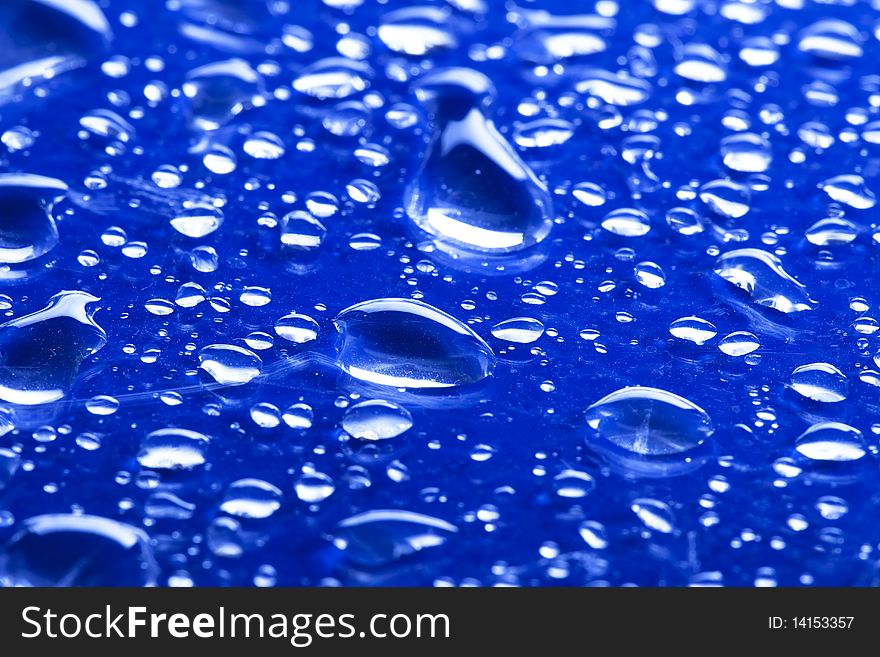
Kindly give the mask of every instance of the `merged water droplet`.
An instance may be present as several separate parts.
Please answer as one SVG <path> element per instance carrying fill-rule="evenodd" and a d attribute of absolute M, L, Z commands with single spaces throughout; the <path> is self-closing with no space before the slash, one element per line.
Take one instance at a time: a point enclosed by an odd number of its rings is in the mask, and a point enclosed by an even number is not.
<path fill-rule="evenodd" d="M 704 410 L 679 395 L 657 388 L 634 386 L 620 389 L 604 397 L 589 407 L 586 413 L 588 426 L 598 433 L 599 438 L 634 454 L 642 456 L 661 456 L 685 453 L 698 447 L 713 434 L 714 428 L 710 418 Z"/>
<path fill-rule="evenodd" d="M 0 399 L 14 404 L 29 405 L 43 404 L 59 400 L 69 393 L 82 361 L 106 345 L 107 334 L 94 320 L 87 307 L 100 299 L 83 291 L 63 291 L 52 297 L 48 306 L 41 310 L 0 325 Z"/>
<path fill-rule="evenodd" d="M 28 262 L 46 254 L 58 244 L 58 231 L 52 215 L 53 206 L 65 197 L 68 189 L 66 184 L 57 179 L 30 174 L 0 174 L 0 263 L 13 264 Z"/>
<path fill-rule="evenodd" d="M 148 536 L 141 530 L 111 519 L 89 515 L 47 514 L 33 517 L 24 521 L 23 526 L 0 551 L 0 586 L 127 586 L 138 587 L 155 585 L 159 569 L 154 559 Z"/>
<path fill-rule="evenodd" d="M 334 321 L 341 338 L 338 356 L 339 366 L 351 376 L 372 383 L 400 388 L 444 388 L 477 383 L 491 374 L 496 360 L 491 348 L 469 328 L 453 317 L 427 304 L 414 300 L 389 298 L 362 302 L 343 310 Z"/>
<path fill-rule="evenodd" d="M 730 251 L 719 257 L 714 268 L 715 274 L 739 288 L 749 293 L 755 303 L 785 313 L 794 313 L 813 309 L 804 285 L 789 275 L 782 267 L 782 263 L 774 254 L 758 249 L 748 248 Z"/>
<path fill-rule="evenodd" d="M 791 387 L 803 397 L 819 402 L 832 403 L 843 401 L 847 397 L 849 386 L 846 376 L 836 367 L 828 363 L 817 362 L 799 366 L 792 371 L 791 378 Z"/>
<path fill-rule="evenodd" d="M 418 227 L 432 235 L 440 242 L 468 250 L 491 253 L 510 253 L 530 247 L 545 239 L 552 227 L 551 201 L 546 189 L 483 113 L 494 93 L 491 83 L 484 75 L 473 70 L 453 68 L 434 71 L 420 79 L 415 86 L 415 93 L 432 115 L 433 137 L 412 182 L 407 189 L 405 203 L 408 215 Z"/>
<path fill-rule="evenodd" d="M 378 509 L 352 516 L 340 522 L 337 526 L 333 536 L 333 544 L 344 552 L 347 560 L 359 566 L 380 567 L 388 565 L 426 549 L 442 546 L 459 531 L 456 526 L 442 519 L 406 510 Z"/>

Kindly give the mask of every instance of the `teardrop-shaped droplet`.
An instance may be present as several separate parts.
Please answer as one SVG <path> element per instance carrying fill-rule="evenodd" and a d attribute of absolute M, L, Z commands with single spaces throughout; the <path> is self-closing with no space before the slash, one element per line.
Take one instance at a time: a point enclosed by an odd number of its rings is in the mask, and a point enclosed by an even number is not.
<path fill-rule="evenodd" d="M 779 259 L 769 252 L 752 248 L 747 248 L 727 252 L 719 257 L 713 271 L 723 279 L 749 293 L 755 303 L 786 313 L 794 313 L 813 309 L 805 286 L 785 272 Z"/>
<path fill-rule="evenodd" d="M 412 416 L 406 409 L 396 403 L 383 400 L 368 400 L 354 405 L 347 410 L 341 422 L 342 427 L 350 436 L 363 440 L 383 440 L 397 437 L 411 428 L 413 424 Z"/>
<path fill-rule="evenodd" d="M 258 355 L 248 349 L 230 344 L 213 344 L 202 349 L 199 355 L 200 367 L 211 375 L 216 382 L 223 385 L 239 385 L 249 382 L 262 372 L 262 361 Z"/>
<path fill-rule="evenodd" d="M 868 448 L 861 432 L 857 429 L 844 423 L 830 421 L 813 424 L 797 438 L 795 449 L 801 454 L 813 460 L 820 461 L 843 462 L 859 460 L 867 454 Z"/>
<path fill-rule="evenodd" d="M 103 55 L 113 37 L 109 22 L 97 3 L 92 0 L 4 0 L 0 5 L 0 31 L 4 36 L 0 54 L 0 98 L 4 95 L 3 91 L 21 82 L 53 77 L 61 73 L 81 67 Z"/>
<path fill-rule="evenodd" d="M 0 586 L 72 587 L 77 586 L 121 586 L 142 587 L 155 585 L 158 572 L 148 537 L 142 530 L 112 519 L 89 515 L 47 514 L 26 519 L 23 527 L 0 551 Z"/>
<path fill-rule="evenodd" d="M 603 439 L 634 454 L 645 456 L 658 456 L 680 454 L 698 447 L 713 434 L 714 428 L 710 418 L 704 410 L 683 397 L 661 389 L 635 386 L 621 389 L 606 396 L 588 408 L 586 414 L 588 425 Z"/>
<path fill-rule="evenodd" d="M 401 388 L 442 388 L 472 384 L 482 380 L 491 374 L 496 359 L 489 346 L 469 328 L 453 317 L 425 303 L 408 299 L 389 298 L 366 301 L 343 310 L 335 319 L 335 325 L 342 338 L 338 358 L 339 366 L 351 376 L 368 382 Z"/>
<path fill-rule="evenodd" d="M 0 174 L 0 263 L 9 264 L 23 263 L 38 258 L 53 249 L 58 244 L 58 231 L 52 216 L 52 209 L 55 203 L 65 197 L 68 187 L 61 180 L 30 174 Z"/>
<path fill-rule="evenodd" d="M 500 134 L 483 112 L 494 92 L 490 81 L 480 73 L 469 69 L 453 69 L 434 70 L 416 83 L 416 94 L 431 113 L 434 133 L 420 166 L 406 193 L 406 211 L 416 225 L 442 242 L 471 251 L 493 253 L 515 252 L 537 244 L 547 237 L 552 226 L 551 201 L 545 187 Z"/>
<path fill-rule="evenodd" d="M 349 517 L 338 524 L 333 535 L 333 544 L 344 552 L 347 560 L 360 566 L 379 567 L 387 565 L 426 549 L 441 546 L 459 531 L 456 526 L 441 519 L 411 511 L 391 509 L 377 509 Z"/>
<path fill-rule="evenodd" d="M 100 300 L 84 291 L 64 291 L 52 297 L 47 308 L 0 325 L 0 399 L 15 404 L 29 405 L 49 403 L 61 399 L 70 391 L 82 361 L 102 348 L 107 340 L 107 334 L 93 319 L 87 305 Z"/>
<path fill-rule="evenodd" d="M 792 371 L 791 378 L 791 385 L 794 390 L 804 397 L 816 401 L 827 403 L 833 403 L 845 400 L 848 394 L 849 385 L 846 376 L 836 367 L 828 363 L 818 362 L 799 366 Z"/>
<path fill-rule="evenodd" d="M 143 438 L 137 458 L 138 462 L 142 467 L 153 470 L 191 470 L 205 463 L 209 441 L 208 437 L 196 431 L 178 428 L 166 428 L 149 433 Z"/>

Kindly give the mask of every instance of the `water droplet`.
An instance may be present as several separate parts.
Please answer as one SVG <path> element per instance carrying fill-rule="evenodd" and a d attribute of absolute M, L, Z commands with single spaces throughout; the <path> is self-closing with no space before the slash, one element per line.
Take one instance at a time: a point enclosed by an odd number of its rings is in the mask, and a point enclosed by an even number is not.
<path fill-rule="evenodd" d="M 568 499 L 577 499 L 585 497 L 591 492 L 595 486 L 595 480 L 589 473 L 573 469 L 566 469 L 554 477 L 553 483 L 557 496 Z"/>
<path fill-rule="evenodd" d="M 235 385 L 247 383 L 260 374 L 262 369 L 262 360 L 253 352 L 248 349 L 234 345 L 226 344 L 213 344 L 202 349 L 199 356 L 200 368 L 209 373 L 217 383 L 224 385 Z"/>
<path fill-rule="evenodd" d="M 459 531 L 454 525 L 441 519 L 406 510 L 376 509 L 350 517 L 338 523 L 333 539 L 334 545 L 345 552 L 347 560 L 360 566 L 379 567 L 393 563 L 426 549 L 440 547 Z"/>
<path fill-rule="evenodd" d="M 202 465 L 206 462 L 209 438 L 198 432 L 180 428 L 167 428 L 151 432 L 143 438 L 137 460 L 142 467 L 153 470 L 191 470 Z"/>
<path fill-rule="evenodd" d="M 340 367 L 351 376 L 372 383 L 402 388 L 442 388 L 476 383 L 489 376 L 494 367 L 495 357 L 488 345 L 469 328 L 451 316 L 427 304 L 413 300 L 392 298 L 366 301 L 343 310 L 334 321 L 341 338 L 338 359 Z"/>
<path fill-rule="evenodd" d="M 651 94 L 651 85 L 646 81 L 622 71 L 615 73 L 599 69 L 595 69 L 583 73 L 575 83 L 575 90 L 579 93 L 594 96 L 611 105 L 618 106 L 627 106 L 639 104 L 647 100 Z"/>
<path fill-rule="evenodd" d="M 843 401 L 847 397 L 849 385 L 846 376 L 836 367 L 828 363 L 817 362 L 796 367 L 791 373 L 791 385 L 794 390 L 804 397 L 818 402 L 831 403 Z"/>
<path fill-rule="evenodd" d="M 705 411 L 688 400 L 673 393 L 655 388 L 635 386 L 620 389 L 604 397 L 587 409 L 587 423 L 603 439 L 635 454 L 649 456 L 680 454 L 698 447 L 713 434 L 714 430 L 711 420 Z"/>
<path fill-rule="evenodd" d="M 708 44 L 693 43 L 684 45 L 677 53 L 678 62 L 673 69 L 677 75 L 689 80 L 702 83 L 716 83 L 723 82 L 727 77 L 726 70 L 721 55 Z"/>
<path fill-rule="evenodd" d="M 285 146 L 281 138 L 273 133 L 265 131 L 257 131 L 249 136 L 245 141 L 242 147 L 243 151 L 248 155 L 256 159 L 273 160 L 280 158 L 285 154 Z"/>
<path fill-rule="evenodd" d="M 450 11 L 436 7 L 422 6 L 420 7 L 408 7 L 389 12 L 382 17 L 377 33 L 380 40 L 392 51 L 412 56 L 424 56 L 439 50 L 455 48 L 458 40 L 450 29 Z"/>
<path fill-rule="evenodd" d="M 67 186 L 59 180 L 38 175 L 37 174 L 0 174 L 0 263 L 18 264 L 36 259 L 52 250 L 58 244 L 58 231 L 51 213 L 54 204 L 64 198 L 67 192 Z"/>
<path fill-rule="evenodd" d="M 87 400 L 85 404 L 87 411 L 94 415 L 104 416 L 114 414 L 118 409 L 120 405 L 119 401 L 115 397 L 104 395 L 99 395 Z"/>
<path fill-rule="evenodd" d="M 737 331 L 729 334 L 720 340 L 717 348 L 727 355 L 735 357 L 746 355 L 755 351 L 760 347 L 760 343 L 757 337 L 752 333 L 745 331 Z"/>
<path fill-rule="evenodd" d="M 290 313 L 277 320 L 274 326 L 275 333 L 286 340 L 298 344 L 303 344 L 315 340 L 320 332 L 320 327 L 314 319 L 305 315 L 294 313 Z"/>
<path fill-rule="evenodd" d="M 770 143 L 765 138 L 753 133 L 740 133 L 724 138 L 721 142 L 721 153 L 724 165 L 734 171 L 746 173 L 761 173 L 767 170 L 772 160 L 772 153 Z"/>
<path fill-rule="evenodd" d="M 598 207 L 604 205 L 607 200 L 607 195 L 604 189 L 600 186 L 594 183 L 588 182 L 581 182 L 573 186 L 572 190 L 572 194 L 579 202 L 588 207 Z"/>
<path fill-rule="evenodd" d="M 516 144 L 523 148 L 546 148 L 566 143 L 574 134 L 575 126 L 568 121 L 561 119 L 544 118 L 529 122 L 518 126 L 514 132 L 513 139 Z"/>
<path fill-rule="evenodd" d="M 304 403 L 297 403 L 288 407 L 283 413 L 282 418 L 286 425 L 295 429 L 307 429 L 311 427 L 313 422 L 314 416 L 312 408 L 308 405 Z"/>
<path fill-rule="evenodd" d="M 867 453 L 867 445 L 860 431 L 846 424 L 838 422 L 820 422 L 811 426 L 799 436 L 796 442 L 796 450 L 804 456 L 813 460 L 839 462 L 855 461 L 864 457 Z"/>
<path fill-rule="evenodd" d="M 545 240 L 552 226 L 550 197 L 545 188 L 483 113 L 494 93 L 491 83 L 485 76 L 473 70 L 453 68 L 434 71 L 416 82 L 415 93 L 431 113 L 434 129 L 433 137 L 417 172 L 406 193 L 407 213 L 416 225 L 443 242 L 468 250 L 492 253 L 508 253 L 527 248 Z"/>
<path fill-rule="evenodd" d="M 863 56 L 862 38 L 858 30 L 851 24 L 839 19 L 823 19 L 812 24 L 802 31 L 798 43 L 798 49 L 802 52 L 824 59 L 835 60 L 855 59 Z"/>
<path fill-rule="evenodd" d="M 410 429 L 413 423 L 410 413 L 403 407 L 395 403 L 383 400 L 368 400 L 354 405 L 347 410 L 340 425 L 347 433 L 355 438 L 370 441 L 390 439 L 398 436 Z"/>
<path fill-rule="evenodd" d="M 689 341 L 701 345 L 717 336 L 717 329 L 713 324 L 701 318 L 693 316 L 679 318 L 671 323 L 669 329 L 670 334 L 679 339 Z"/>
<path fill-rule="evenodd" d="M 821 186 L 827 195 L 832 199 L 858 209 L 870 209 L 876 205 L 876 196 L 866 185 L 863 177 L 859 175 L 845 174 L 826 179 Z"/>
<path fill-rule="evenodd" d="M 794 313 L 813 309 L 804 285 L 785 272 L 780 261 L 774 254 L 758 249 L 749 248 L 730 251 L 719 257 L 713 271 L 723 279 L 747 292 L 755 303 L 786 313 Z"/>
<path fill-rule="evenodd" d="M 637 281 L 642 285 L 650 289 L 656 289 L 662 287 L 666 284 L 666 278 L 665 273 L 660 266 L 653 262 L 645 261 L 637 264 L 634 269 L 634 274 Z"/>
<path fill-rule="evenodd" d="M 726 180 L 716 180 L 705 184 L 700 189 L 699 197 L 713 212 L 725 218 L 734 219 L 739 219 L 750 211 L 750 200 L 751 194 L 746 186 Z"/>
<path fill-rule="evenodd" d="M 142 530 L 114 520 L 90 515 L 48 514 L 29 518 L 0 552 L 0 585 L 11 586 L 73 587 L 78 586 L 129 586 L 134 587 L 155 586 L 158 572 L 148 537 Z"/>
<path fill-rule="evenodd" d="M 209 235 L 218 229 L 223 222 L 224 216 L 222 210 L 206 203 L 196 203 L 187 206 L 176 216 L 169 221 L 172 227 L 181 234 L 193 238 L 199 238 Z"/>
<path fill-rule="evenodd" d="M 662 533 L 667 534 L 672 533 L 675 529 L 675 520 L 672 512 L 668 505 L 662 502 L 648 498 L 640 498 L 633 501 L 631 505 L 631 509 L 647 528 Z"/>
<path fill-rule="evenodd" d="M 297 497 L 302 501 L 311 504 L 317 504 L 329 498 L 336 490 L 335 485 L 331 477 L 324 473 L 318 472 L 310 471 L 304 473 L 295 481 L 294 488 Z"/>
<path fill-rule="evenodd" d="M 224 513 L 242 518 L 257 519 L 267 518 L 274 514 L 281 506 L 282 491 L 275 486 L 263 480 L 251 478 L 246 478 L 230 483 L 219 509 Z"/>
<path fill-rule="evenodd" d="M 855 240 L 858 236 L 859 229 L 854 223 L 846 219 L 838 217 L 829 217 L 818 221 L 808 228 L 805 232 L 806 239 L 812 244 L 819 246 L 831 246 L 848 244 Z"/>
<path fill-rule="evenodd" d="M 293 87 L 296 91 L 321 100 L 332 99 L 341 99 L 363 91 L 368 87 L 372 72 L 366 64 L 345 58 L 339 57 L 332 57 L 317 61 L 304 69 L 293 83 Z"/>
<path fill-rule="evenodd" d="M 539 320 L 528 317 L 515 317 L 498 323 L 492 329 L 492 335 L 498 339 L 521 344 L 528 344 L 537 341 L 544 333 L 544 326 Z"/>
<path fill-rule="evenodd" d="M 650 220 L 646 214 L 640 210 L 633 208 L 619 208 L 608 213 L 603 219 L 601 223 L 602 228 L 616 235 L 628 237 L 639 237 L 648 233 L 651 228 Z"/>
<path fill-rule="evenodd" d="M 64 291 L 52 297 L 48 306 L 41 310 L 0 325 L 0 399 L 11 403 L 26 405 L 43 404 L 61 399 L 69 392 L 82 361 L 102 348 L 107 341 L 107 334 L 93 319 L 86 306 L 100 300 L 84 291 Z"/>
<path fill-rule="evenodd" d="M 264 93 L 264 84 L 261 75 L 242 59 L 230 59 L 201 66 L 189 72 L 182 88 L 184 94 L 189 100 L 193 122 L 200 129 L 210 131 L 218 129 L 243 111 Z"/>
<path fill-rule="evenodd" d="M 285 215 L 282 220 L 282 226 L 281 241 L 284 245 L 304 250 L 311 250 L 320 247 L 326 235 L 326 229 L 320 221 L 309 213 L 301 210 L 295 210 Z"/>
<path fill-rule="evenodd" d="M 676 207 L 669 210 L 666 214 L 666 220 L 669 227 L 677 233 L 687 236 L 698 234 L 704 231 L 703 223 L 700 216 L 694 211 L 688 208 L 680 207 Z"/>

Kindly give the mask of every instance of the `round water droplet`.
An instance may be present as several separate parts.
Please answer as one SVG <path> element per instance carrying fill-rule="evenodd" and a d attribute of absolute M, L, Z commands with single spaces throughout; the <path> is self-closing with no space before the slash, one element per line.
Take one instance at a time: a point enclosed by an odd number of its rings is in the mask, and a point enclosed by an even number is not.
<path fill-rule="evenodd" d="M 646 288 L 655 289 L 662 287 L 666 284 L 666 280 L 665 273 L 660 266 L 652 262 L 645 261 L 637 264 L 634 269 L 634 274 L 637 281 Z"/>
<path fill-rule="evenodd" d="M 0 586 L 74 587 L 81 586 L 121 586 L 142 587 L 155 585 L 159 569 L 154 559 L 148 536 L 141 530 L 114 520 L 90 515 L 46 514 L 24 520 L 23 526 L 0 551 Z"/>
<path fill-rule="evenodd" d="M 711 210 L 722 217 L 730 219 L 737 219 L 742 217 L 750 211 L 751 194 L 746 186 L 726 180 L 716 180 L 705 184 L 700 189 L 699 195 L 700 199 Z"/>
<path fill-rule="evenodd" d="M 322 100 L 335 98 L 341 99 L 363 91 L 368 87 L 372 72 L 366 64 L 342 57 L 333 57 L 320 60 L 305 68 L 295 80 L 292 86 L 296 91 Z"/>
<path fill-rule="evenodd" d="M 867 453 L 868 447 L 860 431 L 846 424 L 838 422 L 819 422 L 810 427 L 797 438 L 796 445 L 796 450 L 804 456 L 813 460 L 839 462 L 855 461 L 864 457 Z"/>
<path fill-rule="evenodd" d="M 794 313 L 813 309 L 804 285 L 785 272 L 780 261 L 774 254 L 758 249 L 748 248 L 730 251 L 719 257 L 714 268 L 714 273 L 735 286 L 746 291 L 755 303 L 785 313 Z"/>
<path fill-rule="evenodd" d="M 275 486 L 263 480 L 251 478 L 236 481 L 230 484 L 219 509 L 224 513 L 242 518 L 257 519 L 267 518 L 274 514 L 281 506 L 282 491 Z"/>
<path fill-rule="evenodd" d="M 256 159 L 273 160 L 280 158 L 285 154 L 285 146 L 281 138 L 273 133 L 265 131 L 257 131 L 248 137 L 245 141 L 242 147 L 244 152 L 248 155 Z"/>
<path fill-rule="evenodd" d="M 591 475 L 585 472 L 573 469 L 566 469 L 554 477 L 553 483 L 556 494 L 560 497 L 568 499 L 579 499 L 585 497 L 592 491 L 595 486 L 595 480 Z"/>
<path fill-rule="evenodd" d="M 458 44 L 455 35 L 449 28 L 451 22 L 449 9 L 426 6 L 408 7 L 389 12 L 382 17 L 377 32 L 379 39 L 392 51 L 412 56 L 424 56 L 438 50 L 455 48 Z"/>
<path fill-rule="evenodd" d="M 721 143 L 721 153 L 724 165 L 734 171 L 746 173 L 762 173 L 768 169 L 772 160 L 772 153 L 769 141 L 759 135 L 752 133 L 739 133 L 723 139 Z"/>
<path fill-rule="evenodd" d="M 346 411 L 341 423 L 342 428 L 350 435 L 358 439 L 374 441 L 397 437 L 411 428 L 413 423 L 412 417 L 406 409 L 395 403 L 383 400 L 368 400 L 354 405 Z"/>
<path fill-rule="evenodd" d="M 829 217 L 818 221 L 808 228 L 805 232 L 806 239 L 812 244 L 819 246 L 832 246 L 848 244 L 855 240 L 858 236 L 859 230 L 858 226 L 852 222 L 846 219 L 838 217 Z"/>
<path fill-rule="evenodd" d="M 799 366 L 792 371 L 791 378 L 791 385 L 794 390 L 804 397 L 818 402 L 833 403 L 845 400 L 848 393 L 849 385 L 846 376 L 836 367 L 828 363 L 817 362 Z"/>
<path fill-rule="evenodd" d="M 137 460 L 142 467 L 153 470 L 191 470 L 206 463 L 209 438 L 198 432 L 180 428 L 166 428 L 149 433 L 143 438 Z"/>
<path fill-rule="evenodd" d="M 118 409 L 120 405 L 119 401 L 112 396 L 100 395 L 87 400 L 85 404 L 87 411 L 94 415 L 104 416 L 114 414 Z"/>
<path fill-rule="evenodd" d="M 366 301 L 343 310 L 335 319 L 335 325 L 341 337 L 338 359 L 339 366 L 351 376 L 368 382 L 401 388 L 443 388 L 477 383 L 491 374 L 495 363 L 494 354 L 487 344 L 469 328 L 448 314 L 419 301 L 392 298 Z"/>
<path fill-rule="evenodd" d="M 616 391 L 604 397 L 587 409 L 587 424 L 603 439 L 628 451 L 641 456 L 657 456 L 679 454 L 696 448 L 712 435 L 714 430 L 711 420 L 705 411 L 685 398 L 661 389 L 646 387 L 628 387 Z"/>
<path fill-rule="evenodd" d="M 835 60 L 856 59 L 862 57 L 863 53 L 861 33 L 852 24 L 838 19 L 823 19 L 812 24 L 802 31 L 798 43 L 798 50 L 805 53 L 824 59 Z"/>
<path fill-rule="evenodd" d="M 716 83 L 723 82 L 727 77 L 726 68 L 720 54 L 708 44 L 694 43 L 683 46 L 677 53 L 678 62 L 673 69 L 676 74 L 688 80 L 703 83 Z"/>
<path fill-rule="evenodd" d="M 311 504 L 317 504 L 329 498 L 335 491 L 335 485 L 331 477 L 323 473 L 311 471 L 303 473 L 295 482 L 294 489 L 297 496 L 301 501 Z"/>
<path fill-rule="evenodd" d="M 675 207 L 666 212 L 666 220 L 669 227 L 677 233 L 687 236 L 698 234 L 704 231 L 704 226 L 701 217 L 694 211 L 688 208 L 680 207 Z"/>
<path fill-rule="evenodd" d="M 285 215 L 282 220 L 281 241 L 284 245 L 304 250 L 311 250 L 320 247 L 326 235 L 326 229 L 320 221 L 309 213 L 301 210 L 296 210 Z"/>
<path fill-rule="evenodd" d="M 199 354 L 200 368 L 209 373 L 217 383 L 224 385 L 237 385 L 249 382 L 261 373 L 262 367 L 262 360 L 253 352 L 248 349 L 228 344 L 215 344 L 203 348 Z"/>
<path fill-rule="evenodd" d="M 185 97 L 189 100 L 193 122 L 200 129 L 210 131 L 218 129 L 239 114 L 261 96 L 265 93 L 262 76 L 245 61 L 241 59 L 230 59 L 201 66 L 189 72 L 182 88 Z"/>
<path fill-rule="evenodd" d="M 308 404 L 302 403 L 297 403 L 288 407 L 283 413 L 282 418 L 286 425 L 295 429 L 307 429 L 311 427 L 314 419 L 314 414 L 312 409 Z"/>

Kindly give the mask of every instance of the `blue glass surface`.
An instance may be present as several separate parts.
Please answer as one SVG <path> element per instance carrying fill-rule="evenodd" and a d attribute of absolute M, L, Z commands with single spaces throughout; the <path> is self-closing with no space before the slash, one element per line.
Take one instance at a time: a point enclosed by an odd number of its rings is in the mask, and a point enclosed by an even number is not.
<path fill-rule="evenodd" d="M 880 416 L 877 196 L 880 159 L 880 4 L 853 0 L 672 0 L 380 2 L 376 0 L 6 0 L 0 10 L 0 413 L 0 583 L 82 585 L 864 585 L 876 583 Z"/>

